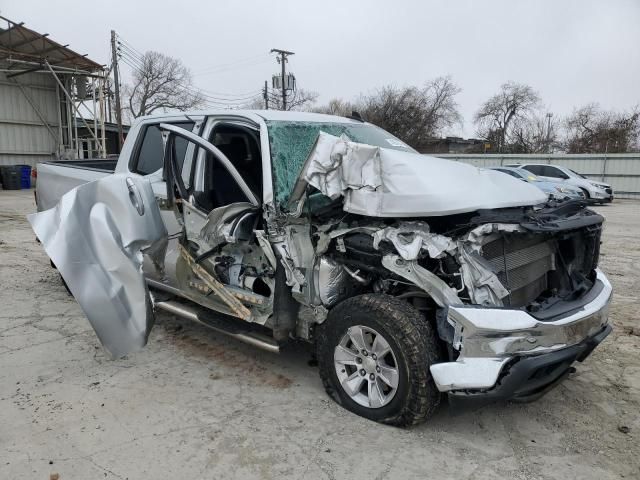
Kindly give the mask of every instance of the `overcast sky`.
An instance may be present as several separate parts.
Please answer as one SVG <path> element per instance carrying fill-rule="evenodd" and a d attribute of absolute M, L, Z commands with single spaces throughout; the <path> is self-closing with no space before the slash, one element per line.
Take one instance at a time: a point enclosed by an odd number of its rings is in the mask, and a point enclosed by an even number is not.
<path fill-rule="evenodd" d="M 114 0 L 105 2 L 0 0 L 0 13 L 35 30 L 50 33 L 52 38 L 101 63 L 110 63 L 109 38 L 111 28 L 138 51 L 156 50 L 181 59 L 193 71 L 197 87 L 228 96 L 252 95 L 280 68 L 268 50 L 278 48 L 295 51 L 288 68 L 296 75 L 299 87 L 319 92 L 321 103 L 335 97 L 351 99 L 387 84 L 418 85 L 431 78 L 449 74 L 462 89 L 457 99 L 466 122 L 461 134 L 473 136 L 472 116 L 480 104 L 508 80 L 529 84 L 539 92 L 548 110 L 560 116 L 570 113 L 573 107 L 594 101 L 606 108 L 627 109 L 640 102 L 640 0 L 455 1 L 307 1 L 250 0 L 221 2 Z"/>

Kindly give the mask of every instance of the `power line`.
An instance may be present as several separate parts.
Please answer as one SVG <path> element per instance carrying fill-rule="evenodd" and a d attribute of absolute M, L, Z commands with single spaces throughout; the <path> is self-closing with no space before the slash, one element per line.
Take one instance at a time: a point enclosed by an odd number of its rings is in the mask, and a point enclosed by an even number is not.
<path fill-rule="evenodd" d="M 212 65 L 200 71 L 193 73 L 193 76 L 208 75 L 227 72 L 237 68 L 244 68 L 258 65 L 266 63 L 270 61 L 268 55 L 263 53 L 230 62 L 216 65 Z M 141 61 L 145 55 L 120 36 L 118 36 L 118 43 L 130 52 L 134 56 L 135 56 Z M 262 60 L 257 63 L 256 60 Z"/>
<path fill-rule="evenodd" d="M 142 57 L 143 56 L 145 56 L 131 44 L 124 39 L 123 37 L 119 36 L 118 35 L 119 42 L 124 44 L 130 49 L 137 54 Z"/>
<path fill-rule="evenodd" d="M 188 86 L 181 84 L 177 84 L 178 87 L 183 90 L 189 92 L 194 91 L 202 96 L 207 103 L 215 103 L 221 105 L 238 105 L 255 100 L 261 97 L 261 91 L 256 91 L 254 94 L 229 98 L 223 98 L 214 96 L 207 93 L 206 91 L 194 86 Z M 122 57 L 122 61 L 135 71 L 142 72 L 142 70 L 124 57 Z"/>
<path fill-rule="evenodd" d="M 215 92 L 194 86 L 190 86 L 180 85 L 181 88 L 188 89 L 192 89 L 197 91 L 204 96 L 220 103 L 236 103 L 240 101 L 250 101 L 261 95 L 262 91 L 260 90 L 256 90 L 240 93 L 229 93 Z M 141 73 L 144 73 L 144 65 L 138 60 L 127 52 L 121 50 L 120 57 L 123 62 L 127 64 L 132 69 Z"/>
<path fill-rule="evenodd" d="M 118 46 L 118 50 L 121 54 L 125 53 L 134 58 L 142 63 L 144 62 L 144 57 L 139 55 L 131 50 L 123 44 L 121 42 Z"/>
<path fill-rule="evenodd" d="M 262 89 L 241 93 L 231 93 L 213 92 L 193 86 L 188 86 L 177 83 L 178 88 L 190 93 L 194 92 L 199 94 L 203 98 L 203 102 L 208 106 L 221 107 L 236 107 L 243 106 L 262 97 Z M 118 57 L 135 72 L 144 73 L 144 55 L 121 37 L 117 36 L 118 50 Z M 220 67 L 229 67 L 249 61 L 257 57 L 250 57 L 252 58 L 240 60 L 219 66 Z"/>
<path fill-rule="evenodd" d="M 231 69 L 230 67 L 240 66 L 238 68 L 245 66 L 258 65 L 256 64 L 266 63 L 270 59 L 264 56 L 267 54 L 262 54 L 231 62 L 224 64 L 220 64 L 216 66 L 211 66 L 199 71 L 194 74 L 198 76 L 201 75 L 205 75 L 217 73 Z M 258 62 L 255 60 L 262 60 Z"/>

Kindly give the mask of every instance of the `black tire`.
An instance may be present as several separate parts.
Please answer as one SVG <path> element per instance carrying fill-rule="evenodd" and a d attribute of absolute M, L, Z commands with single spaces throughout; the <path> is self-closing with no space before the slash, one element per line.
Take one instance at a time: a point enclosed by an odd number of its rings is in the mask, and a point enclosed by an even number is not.
<path fill-rule="evenodd" d="M 588 191 L 584 188 L 581 188 L 580 186 L 580 188 L 583 192 L 585 196 L 585 200 L 589 200 L 590 199 L 590 195 Z"/>
<path fill-rule="evenodd" d="M 377 422 L 404 427 L 423 422 L 433 414 L 440 402 L 441 396 L 434 383 L 429 370 L 430 365 L 438 362 L 441 357 L 440 349 L 434 329 L 427 319 L 407 302 L 388 295 L 376 294 L 365 294 L 345 300 L 331 310 L 326 321 L 317 327 L 317 355 L 320 375 L 328 395 L 345 408 L 359 415 Z M 388 342 L 398 362 L 399 380 L 397 390 L 390 402 L 379 408 L 371 408 L 363 406 L 353 400 L 339 382 L 334 362 L 334 350 L 349 328 L 357 325 L 372 328 L 381 334 Z"/>

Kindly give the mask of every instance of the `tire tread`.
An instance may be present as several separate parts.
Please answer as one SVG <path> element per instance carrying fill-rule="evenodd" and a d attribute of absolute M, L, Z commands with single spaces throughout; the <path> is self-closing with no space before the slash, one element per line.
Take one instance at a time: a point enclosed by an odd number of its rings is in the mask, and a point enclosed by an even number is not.
<path fill-rule="evenodd" d="M 440 348 L 432 324 L 417 310 L 405 301 L 389 295 L 381 294 L 363 294 L 345 300 L 332 309 L 326 321 L 317 328 L 317 342 L 320 376 L 327 394 L 338 403 L 342 404 L 340 396 L 332 384 L 331 371 L 334 367 L 333 363 L 326 361 L 322 351 L 328 348 L 334 349 L 335 345 L 329 345 L 326 324 L 334 319 L 347 318 L 351 316 L 351 312 L 370 312 L 388 331 L 393 333 L 395 339 L 403 349 L 409 371 L 409 388 L 407 400 L 399 411 L 392 415 L 378 420 L 382 423 L 405 427 L 423 422 L 434 413 L 440 402 L 441 395 L 435 386 L 429 370 L 430 365 L 440 360 Z"/>

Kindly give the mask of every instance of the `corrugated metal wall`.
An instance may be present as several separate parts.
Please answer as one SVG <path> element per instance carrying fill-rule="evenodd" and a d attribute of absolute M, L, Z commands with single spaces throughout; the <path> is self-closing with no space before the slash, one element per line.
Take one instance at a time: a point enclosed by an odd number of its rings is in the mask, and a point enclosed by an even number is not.
<path fill-rule="evenodd" d="M 481 167 L 486 167 L 511 164 L 540 163 L 556 164 L 567 167 L 594 180 L 600 180 L 612 185 L 616 197 L 627 198 L 640 198 L 640 153 L 630 153 L 628 154 L 512 154 L 507 155 L 489 154 L 435 154 L 434 156 L 455 160 Z"/>
<path fill-rule="evenodd" d="M 38 114 L 21 89 L 14 81 L 6 76 L 7 72 L 0 71 L 0 165 L 27 164 L 34 166 L 38 162 L 52 159 L 58 147 L 58 142 L 45 126 Z M 58 135 L 58 109 L 55 80 L 49 75 L 33 73 L 15 77 L 15 81 L 19 82 L 55 135 Z"/>

